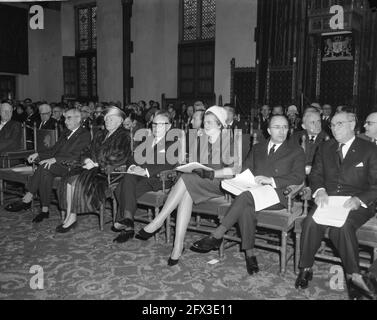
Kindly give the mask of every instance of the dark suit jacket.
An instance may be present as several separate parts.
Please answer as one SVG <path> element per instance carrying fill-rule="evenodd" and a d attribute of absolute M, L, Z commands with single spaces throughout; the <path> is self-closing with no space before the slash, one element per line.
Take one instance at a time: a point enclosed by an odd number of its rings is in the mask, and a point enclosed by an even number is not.
<path fill-rule="evenodd" d="M 287 204 L 287 200 L 283 193 L 286 188 L 290 185 L 299 185 L 303 183 L 305 178 L 305 155 L 303 150 L 301 147 L 290 145 L 287 140 L 281 145 L 273 155 L 268 156 L 268 141 L 254 145 L 243 164 L 242 171 L 249 169 L 256 176 L 260 176 L 260 175 L 274 178 L 276 186 L 276 191 L 282 204 L 286 206 Z"/>
<path fill-rule="evenodd" d="M 300 146 L 302 147 L 303 136 L 305 136 L 305 141 L 304 148 L 305 146 L 306 165 L 312 165 L 314 161 L 314 158 L 319 146 L 329 138 L 329 136 L 323 131 L 320 132 L 317 136 L 313 144 L 309 142 L 310 139 L 308 134 L 306 130 L 303 130 L 298 132 L 294 132 L 292 136 L 289 139 L 289 143 L 293 145 Z"/>
<path fill-rule="evenodd" d="M 324 143 L 318 150 L 317 156 L 309 178 L 311 188 L 313 192 L 320 188 L 325 188 L 329 195 L 338 196 L 356 196 L 369 207 L 374 208 L 374 203 L 377 198 L 377 148 L 371 148 L 371 143 L 356 137 L 345 157 L 341 165 L 338 164 L 338 156 L 336 152 L 339 144 L 336 140 L 330 140 Z"/>
<path fill-rule="evenodd" d="M 56 127 L 57 121 L 53 118 L 52 117 L 40 128 L 41 120 L 40 118 L 38 122 L 37 123 L 37 129 L 42 129 L 54 130 Z"/>
<path fill-rule="evenodd" d="M 65 130 L 59 138 L 55 145 L 48 150 L 39 154 L 40 161 L 41 160 L 52 158 L 56 159 L 57 163 L 61 163 L 63 161 L 80 161 L 80 156 L 83 151 L 90 143 L 91 137 L 89 132 L 85 128 L 80 127 L 67 141 L 67 137 L 70 135 L 71 131 Z"/>
<path fill-rule="evenodd" d="M 174 141 L 165 141 L 165 139 L 161 139 L 157 145 L 153 147 L 153 153 L 149 153 L 153 158 L 149 159 L 146 152 L 146 147 L 150 151 L 152 140 L 151 138 L 149 141 L 147 140 L 139 144 L 134 150 L 134 155 L 128 163 L 128 166 L 134 164 L 148 170 L 150 176 L 149 183 L 152 187 L 154 191 L 160 190 L 162 185 L 159 177 L 157 176 L 161 171 L 173 169 L 179 163 L 169 163 L 167 156 L 169 147 L 176 142 Z M 140 157 L 141 156 L 147 159 L 147 161 L 143 163 L 139 163 Z M 167 183 L 167 187 L 171 186 Z"/>
<path fill-rule="evenodd" d="M 331 116 L 326 120 L 322 118 L 321 122 L 322 128 L 322 130 L 326 133 L 331 137 L 333 137 L 330 124 L 331 124 Z"/>
<path fill-rule="evenodd" d="M 22 147 L 21 143 L 22 135 L 22 131 L 21 124 L 18 122 L 13 120 L 9 120 L 0 131 L 0 153 L 20 150 Z"/>

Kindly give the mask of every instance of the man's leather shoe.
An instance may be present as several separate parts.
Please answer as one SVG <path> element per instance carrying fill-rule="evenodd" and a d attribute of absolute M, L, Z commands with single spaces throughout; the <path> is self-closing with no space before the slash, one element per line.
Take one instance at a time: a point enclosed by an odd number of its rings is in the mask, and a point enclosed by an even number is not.
<path fill-rule="evenodd" d="M 42 212 L 38 214 L 32 221 L 34 223 L 39 223 L 45 219 L 48 219 L 49 217 L 49 212 Z"/>
<path fill-rule="evenodd" d="M 111 229 L 114 232 L 120 232 L 123 230 L 133 230 L 134 228 L 134 221 L 128 218 L 127 218 L 123 220 L 118 222 L 115 222 Z"/>
<path fill-rule="evenodd" d="M 66 233 L 71 230 L 75 228 L 77 225 L 77 221 L 76 221 L 69 226 L 65 228 L 63 226 L 63 224 L 62 224 L 57 227 L 56 228 L 56 232 L 59 233 Z"/>
<path fill-rule="evenodd" d="M 212 250 L 218 250 L 224 238 L 218 239 L 212 236 L 207 236 L 202 239 L 198 241 L 195 242 L 190 248 L 191 251 L 202 253 L 207 253 L 211 251 Z"/>
<path fill-rule="evenodd" d="M 308 287 L 309 281 L 311 281 L 313 276 L 313 274 L 312 270 L 307 270 L 301 269 L 295 283 L 295 288 L 298 289 L 298 288 L 305 289 Z"/>
<path fill-rule="evenodd" d="M 257 260 L 255 256 L 250 256 L 252 257 L 246 257 L 246 263 L 247 271 L 250 275 L 254 275 L 252 274 L 259 272 L 259 269 Z"/>
<path fill-rule="evenodd" d="M 113 240 L 113 242 L 118 243 L 122 243 L 126 242 L 134 237 L 134 230 L 128 230 L 126 231 L 122 230 L 120 234 Z"/>
<path fill-rule="evenodd" d="M 31 202 L 27 203 L 26 203 L 22 201 L 16 201 L 18 202 L 14 202 L 6 206 L 5 209 L 6 210 L 10 212 L 18 212 L 22 210 L 26 210 L 31 208 Z"/>

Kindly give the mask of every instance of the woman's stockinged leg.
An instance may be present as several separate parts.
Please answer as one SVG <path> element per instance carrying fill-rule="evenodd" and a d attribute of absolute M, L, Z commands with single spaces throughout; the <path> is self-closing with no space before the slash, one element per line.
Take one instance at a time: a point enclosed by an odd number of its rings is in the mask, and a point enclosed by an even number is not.
<path fill-rule="evenodd" d="M 184 195 L 187 191 L 186 187 L 181 177 L 176 184 L 175 184 L 170 192 L 166 201 L 158 216 L 156 216 L 154 220 L 149 223 L 144 229 L 147 232 L 152 233 L 159 229 L 163 224 L 166 218 L 176 209 L 178 205 L 181 201 Z"/>
<path fill-rule="evenodd" d="M 77 217 L 76 218 L 76 213 L 72 213 L 71 211 L 73 195 L 74 195 L 74 185 L 72 185 L 68 183 L 67 186 L 67 210 L 65 219 L 63 223 L 63 227 L 65 228 L 70 226 L 70 225 L 76 221 Z"/>
<path fill-rule="evenodd" d="M 186 231 L 191 218 L 193 202 L 192 198 L 188 192 L 186 192 L 183 197 L 178 207 L 177 213 L 176 224 L 176 230 L 175 235 L 174 246 L 171 254 L 171 258 L 175 260 L 179 258 L 182 252 L 183 248 Z"/>

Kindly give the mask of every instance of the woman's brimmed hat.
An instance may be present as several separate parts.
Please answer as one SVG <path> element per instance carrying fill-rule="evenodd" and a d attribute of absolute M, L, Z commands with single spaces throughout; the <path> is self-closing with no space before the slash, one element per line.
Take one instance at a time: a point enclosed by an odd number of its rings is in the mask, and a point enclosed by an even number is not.
<path fill-rule="evenodd" d="M 120 117 L 124 120 L 126 119 L 126 115 L 122 110 L 115 106 L 109 106 L 105 111 L 105 118 L 106 116 L 115 115 Z"/>
<path fill-rule="evenodd" d="M 227 127 L 227 122 L 226 124 L 227 116 L 227 112 L 223 107 L 217 106 L 213 106 L 206 110 L 205 114 L 207 114 L 209 112 L 213 113 L 218 119 L 224 127 Z"/>

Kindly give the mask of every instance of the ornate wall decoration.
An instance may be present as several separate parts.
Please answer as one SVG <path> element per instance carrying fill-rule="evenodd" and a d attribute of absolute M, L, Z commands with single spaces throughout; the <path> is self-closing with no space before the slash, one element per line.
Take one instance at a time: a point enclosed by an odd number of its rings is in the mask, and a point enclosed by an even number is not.
<path fill-rule="evenodd" d="M 347 34 L 342 34 L 324 35 L 322 38 L 322 61 L 326 62 L 327 61 L 351 60 L 355 59 L 354 58 L 354 51 L 353 38 L 351 33 L 345 33 Z"/>

